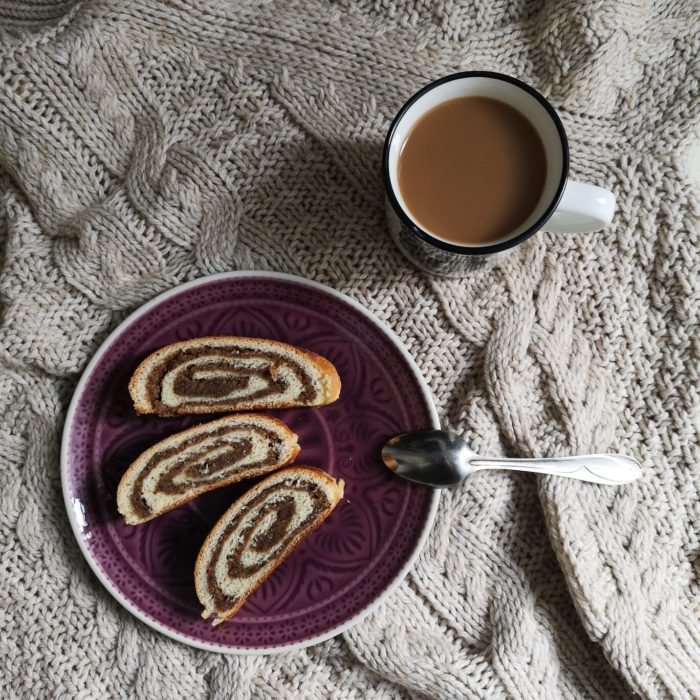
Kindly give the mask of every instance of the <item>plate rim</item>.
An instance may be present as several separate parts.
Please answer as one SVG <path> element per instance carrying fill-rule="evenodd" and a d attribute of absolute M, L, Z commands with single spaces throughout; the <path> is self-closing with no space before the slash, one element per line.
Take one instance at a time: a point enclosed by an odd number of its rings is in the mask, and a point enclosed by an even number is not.
<path fill-rule="evenodd" d="M 344 622 L 321 634 L 293 643 L 257 648 L 234 646 L 203 641 L 168 627 L 143 611 L 124 596 L 103 571 L 85 543 L 73 502 L 70 482 L 69 441 L 79 401 L 94 369 L 115 340 L 126 328 L 165 300 L 182 292 L 213 282 L 244 278 L 264 278 L 300 284 L 326 293 L 343 301 L 367 318 L 385 334 L 403 357 L 417 381 L 429 412 L 433 428 L 440 428 L 438 413 L 430 390 L 416 363 L 394 331 L 364 306 L 344 293 L 325 284 L 293 274 L 271 271 L 246 270 L 225 272 L 199 277 L 165 290 L 134 310 L 116 326 L 100 345 L 86 366 L 73 392 L 63 425 L 60 453 L 60 471 L 63 500 L 73 535 L 85 560 L 98 580 L 116 601 L 141 622 L 164 635 L 188 646 L 212 652 L 242 655 L 272 655 L 302 649 L 328 640 L 355 626 L 375 610 L 402 582 L 423 550 L 434 523 L 440 498 L 440 489 L 433 489 L 424 526 L 411 554 L 388 586 L 367 606 Z"/>

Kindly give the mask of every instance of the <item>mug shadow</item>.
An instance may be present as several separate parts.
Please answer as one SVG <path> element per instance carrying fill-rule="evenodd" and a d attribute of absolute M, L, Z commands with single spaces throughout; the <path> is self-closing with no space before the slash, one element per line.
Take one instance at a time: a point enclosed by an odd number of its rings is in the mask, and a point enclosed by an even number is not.
<path fill-rule="evenodd" d="M 246 197 L 247 204 L 241 214 L 239 239 L 252 249 L 281 251 L 269 265 L 279 269 L 281 261 L 286 271 L 302 275 L 339 287 L 352 287 L 366 282 L 369 277 L 374 286 L 386 287 L 418 271 L 397 249 L 390 236 L 386 222 L 384 189 L 381 168 L 383 142 L 372 140 L 315 140 L 315 144 L 331 157 L 333 166 L 329 169 L 328 159 L 310 157 L 308 139 L 283 143 L 269 160 L 274 164 L 257 178 Z M 284 250 L 280 250 L 280 240 L 269 231 L 284 231 Z"/>

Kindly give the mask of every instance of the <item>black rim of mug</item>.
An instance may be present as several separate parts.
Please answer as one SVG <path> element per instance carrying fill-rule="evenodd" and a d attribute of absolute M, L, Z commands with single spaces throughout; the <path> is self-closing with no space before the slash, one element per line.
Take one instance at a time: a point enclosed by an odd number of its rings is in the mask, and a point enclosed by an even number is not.
<path fill-rule="evenodd" d="M 554 212 L 562 196 L 567 181 L 569 166 L 569 157 L 568 140 L 562 122 L 552 105 L 534 88 L 518 79 L 501 73 L 485 71 L 466 71 L 445 76 L 430 83 L 414 94 L 401 108 L 392 122 L 384 142 L 382 162 L 385 190 L 393 209 L 406 227 L 427 243 L 434 246 L 453 253 L 470 256 L 488 255 L 509 249 L 523 242 L 539 231 Z M 435 237 L 416 224 L 401 207 L 394 193 L 389 172 L 389 151 L 396 128 L 407 111 L 418 99 L 438 86 L 447 82 L 471 77 L 484 77 L 508 82 L 525 91 L 537 100 L 545 109 L 554 123 L 560 138 L 562 150 L 562 169 L 560 179 L 554 196 L 542 215 L 527 229 L 514 237 L 496 244 L 476 247 L 452 244 Z"/>

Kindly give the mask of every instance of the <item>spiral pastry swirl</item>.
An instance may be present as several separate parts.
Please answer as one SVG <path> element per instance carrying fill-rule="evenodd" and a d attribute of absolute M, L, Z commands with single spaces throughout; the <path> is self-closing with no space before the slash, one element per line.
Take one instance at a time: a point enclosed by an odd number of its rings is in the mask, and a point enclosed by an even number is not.
<path fill-rule="evenodd" d="M 296 435 L 280 420 L 258 414 L 237 414 L 190 428 L 161 441 L 140 455 L 123 475 L 117 491 L 117 507 L 127 523 L 132 525 L 142 523 L 191 500 L 203 493 L 245 479 L 262 475 L 292 462 L 299 451 Z"/>
<path fill-rule="evenodd" d="M 277 341 L 238 337 L 207 337 L 180 342 L 162 348 L 148 356 L 137 368 L 128 385 L 137 413 L 153 413 L 163 416 L 198 413 L 324 405 L 337 399 L 340 391 L 340 380 L 334 366 L 324 358 L 305 350 Z"/>
<path fill-rule="evenodd" d="M 344 485 L 342 480 L 336 481 L 321 470 L 302 466 L 281 470 L 266 478 L 242 497 L 224 514 L 211 531 L 200 552 L 195 567 L 195 581 L 198 598 L 204 607 L 202 617 L 207 618 L 215 614 L 213 625 L 218 625 L 236 613 L 253 592 L 309 533 L 321 524 L 334 508 L 342 496 Z"/>

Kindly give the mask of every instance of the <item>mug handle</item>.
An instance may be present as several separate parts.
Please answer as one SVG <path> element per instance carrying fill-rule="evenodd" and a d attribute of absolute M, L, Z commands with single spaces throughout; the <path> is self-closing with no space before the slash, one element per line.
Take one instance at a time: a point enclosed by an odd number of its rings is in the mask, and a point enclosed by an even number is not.
<path fill-rule="evenodd" d="M 597 231 L 608 225 L 612 220 L 615 209 L 615 197 L 612 192 L 597 186 L 568 179 L 565 189 L 558 206 L 543 228 L 548 231 L 559 233 L 583 233 Z"/>

